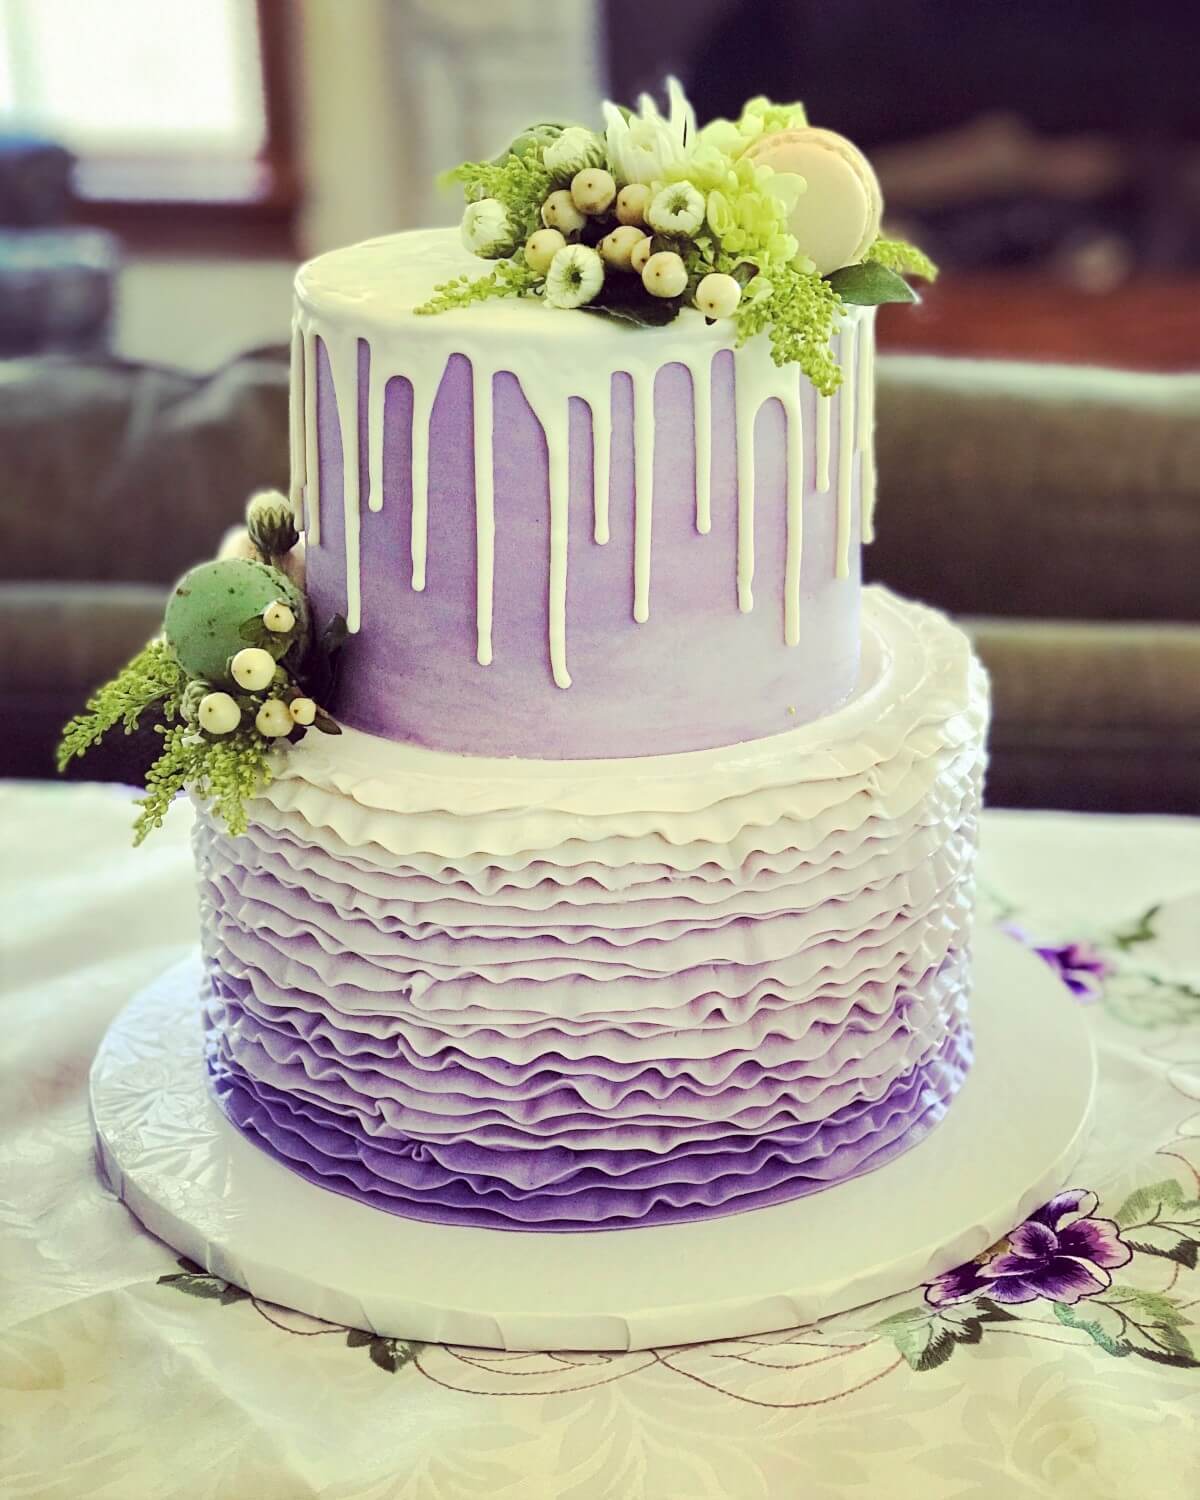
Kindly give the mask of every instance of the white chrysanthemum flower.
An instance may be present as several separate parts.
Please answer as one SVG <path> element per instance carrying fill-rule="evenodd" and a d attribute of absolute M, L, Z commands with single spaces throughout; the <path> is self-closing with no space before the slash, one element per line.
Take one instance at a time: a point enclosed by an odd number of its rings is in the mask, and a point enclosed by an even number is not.
<path fill-rule="evenodd" d="M 467 250 L 478 256 L 489 259 L 502 258 L 512 254 L 517 242 L 506 207 L 497 199 L 487 198 L 469 204 L 464 213 L 461 226 L 462 243 Z"/>
<path fill-rule="evenodd" d="M 654 196 L 647 210 L 647 220 L 651 227 L 663 234 L 689 236 L 696 234 L 702 226 L 705 215 L 705 198 L 690 182 L 684 181 L 664 187 Z"/>
<path fill-rule="evenodd" d="M 547 303 L 556 308 L 571 309 L 592 301 L 601 289 L 604 281 L 604 268 L 602 259 L 595 249 L 579 244 L 568 245 L 556 252 L 546 275 L 544 296 Z"/>
<path fill-rule="evenodd" d="M 639 113 L 626 118 L 614 104 L 605 101 L 603 108 L 606 124 L 606 143 L 609 166 L 619 184 L 661 182 L 683 170 L 696 136 L 695 114 L 678 81 L 672 77 L 668 80 L 669 114 L 664 120 L 650 96 L 644 94 L 639 101 Z"/>
<path fill-rule="evenodd" d="M 594 132 L 582 126 L 569 126 L 544 148 L 542 160 L 545 167 L 558 180 L 566 180 L 589 168 L 603 167 L 605 163 L 605 142 Z"/>

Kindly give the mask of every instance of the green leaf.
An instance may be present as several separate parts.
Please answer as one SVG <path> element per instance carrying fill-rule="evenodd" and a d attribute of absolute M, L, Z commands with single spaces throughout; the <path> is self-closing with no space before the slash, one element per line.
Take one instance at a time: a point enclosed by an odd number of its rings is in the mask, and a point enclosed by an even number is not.
<path fill-rule="evenodd" d="M 217 1300 L 222 1306 L 250 1299 L 250 1293 L 233 1283 L 211 1273 L 205 1272 L 201 1266 L 185 1258 L 180 1258 L 177 1263 L 182 1267 L 181 1272 L 162 1275 L 157 1280 L 157 1284 L 171 1286 L 185 1294 L 207 1300 Z"/>
<path fill-rule="evenodd" d="M 351 1327 L 347 1332 L 347 1337 L 346 1341 L 347 1347 L 354 1348 L 369 1345 L 377 1336 L 370 1331 Z"/>
<path fill-rule="evenodd" d="M 977 1311 L 980 1322 L 998 1322 L 1019 1321 L 1015 1315 L 989 1298 L 981 1296 L 975 1299 L 974 1306 Z"/>
<path fill-rule="evenodd" d="M 1176 1227 L 1183 1225 L 1194 1226 L 1200 1231 L 1200 1198 L 1187 1198 L 1176 1179 L 1169 1178 L 1135 1190 L 1125 1200 L 1113 1216 L 1116 1223 L 1123 1229 L 1138 1228 L 1165 1221 Z"/>
<path fill-rule="evenodd" d="M 413 1361 L 423 1345 L 405 1340 L 377 1337 L 372 1339 L 369 1348 L 369 1354 L 372 1362 L 387 1373 L 395 1374 Z"/>
<path fill-rule="evenodd" d="M 1126 1242 L 1136 1251 L 1167 1259 L 1189 1269 L 1196 1269 L 1199 1246 L 1197 1240 L 1166 1226 L 1157 1225 L 1140 1229 L 1133 1235 L 1126 1236 Z"/>
<path fill-rule="evenodd" d="M 334 735 L 340 735 L 342 732 L 340 726 L 323 708 L 317 707 L 313 727 L 325 734 Z"/>
<path fill-rule="evenodd" d="M 1108 1353 L 1120 1357 L 1135 1354 L 1150 1361 L 1180 1368 L 1200 1368 L 1200 1364 L 1189 1340 L 1182 1330 L 1191 1320 L 1170 1296 L 1123 1285 L 1115 1285 L 1101 1298 L 1091 1298 L 1077 1305 L 1053 1304 L 1056 1318 L 1066 1326 L 1079 1328 Z"/>
<path fill-rule="evenodd" d="M 938 1367 L 950 1359 L 956 1347 L 961 1344 L 974 1345 L 981 1341 L 984 1321 L 1005 1321 L 1012 1317 L 989 1303 L 987 1317 L 976 1316 L 973 1311 L 960 1320 L 922 1307 L 905 1309 L 875 1325 L 871 1331 L 891 1340 L 910 1367 L 917 1372 L 924 1372 Z"/>
<path fill-rule="evenodd" d="M 1054 1301 L 1052 1305 L 1055 1316 L 1060 1323 L 1067 1327 L 1076 1328 L 1085 1333 L 1105 1352 L 1116 1357 L 1123 1357 L 1131 1353 L 1131 1347 L 1124 1338 L 1125 1321 L 1121 1314 L 1104 1304 L 1097 1304 L 1093 1301 L 1085 1304 L 1091 1316 L 1080 1315 L 1079 1304 L 1072 1305 Z"/>
<path fill-rule="evenodd" d="M 1125 951 L 1134 946 L 1154 939 L 1156 935 L 1154 921 L 1161 909 L 1161 902 L 1148 908 L 1127 930 L 1114 934 L 1112 940 L 1119 949 Z"/>
<path fill-rule="evenodd" d="M 853 305 L 879 305 L 891 303 L 912 303 L 918 300 L 914 291 L 895 271 L 875 262 L 865 262 L 860 264 L 844 267 L 831 273 L 825 278 L 846 304 Z"/>

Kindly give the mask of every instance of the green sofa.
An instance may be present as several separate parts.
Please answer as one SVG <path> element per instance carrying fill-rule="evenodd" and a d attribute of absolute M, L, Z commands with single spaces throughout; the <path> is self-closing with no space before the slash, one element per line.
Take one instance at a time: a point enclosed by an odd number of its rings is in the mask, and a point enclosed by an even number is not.
<path fill-rule="evenodd" d="M 995 685 L 989 798 L 994 804 L 1200 813 L 1200 377 L 1164 377 L 1067 368 L 893 357 L 879 361 L 879 538 L 867 554 L 870 576 L 954 612 L 972 633 Z M 94 684 L 135 651 L 158 623 L 165 586 L 188 565 L 208 555 L 253 488 L 287 482 L 287 366 L 283 350 L 255 351 L 207 377 L 110 361 L 42 359 L 0 364 L 0 435 L 6 544 L 0 564 L 0 611 L 7 648 L 0 656 L 3 775 L 47 776 L 57 729 Z M 116 774 L 102 754 L 82 774 Z"/>

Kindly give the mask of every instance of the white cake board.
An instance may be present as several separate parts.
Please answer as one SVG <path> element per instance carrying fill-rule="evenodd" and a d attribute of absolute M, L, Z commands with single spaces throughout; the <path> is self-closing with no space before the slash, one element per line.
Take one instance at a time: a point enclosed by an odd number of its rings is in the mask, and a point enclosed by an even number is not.
<path fill-rule="evenodd" d="M 921 1144 L 875 1172 L 787 1204 L 679 1226 L 578 1233 L 520 1232 L 446 1227 L 404 1219 L 312 1185 L 251 1143 L 229 1124 L 209 1096 L 202 1059 L 199 959 L 189 959 L 137 996 L 112 1024 L 92 1066 L 91 1104 L 101 1163 L 116 1192 L 148 1229 L 208 1270 L 266 1299 L 329 1321 L 394 1337 L 512 1350 L 626 1350 L 735 1337 L 794 1327 L 910 1288 L 984 1250 L 1060 1188 L 1082 1151 L 1095 1084 L 1095 1060 L 1089 1032 L 1075 1003 L 1050 968 L 1011 939 L 984 930 L 977 945 L 972 1013 L 978 1060 L 943 1123 Z"/>

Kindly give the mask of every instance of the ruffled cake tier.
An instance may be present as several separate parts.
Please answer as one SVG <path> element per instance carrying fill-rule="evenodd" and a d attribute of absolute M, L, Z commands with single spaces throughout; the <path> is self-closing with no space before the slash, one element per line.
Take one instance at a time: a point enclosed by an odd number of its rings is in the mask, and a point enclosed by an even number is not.
<path fill-rule="evenodd" d="M 255 805 L 249 834 L 233 840 L 201 809 L 195 834 L 210 985 L 206 1006 L 212 1085 L 229 1119 L 283 1161 L 319 1184 L 409 1217 L 510 1229 L 612 1228 L 694 1219 L 787 1200 L 878 1166 L 919 1141 L 944 1115 L 970 1064 L 969 940 L 987 686 L 964 637 L 937 613 L 868 590 L 861 687 L 839 712 L 791 733 L 730 749 L 620 762 L 492 761 L 453 756 L 350 733 L 332 741 L 310 734 Z"/>

